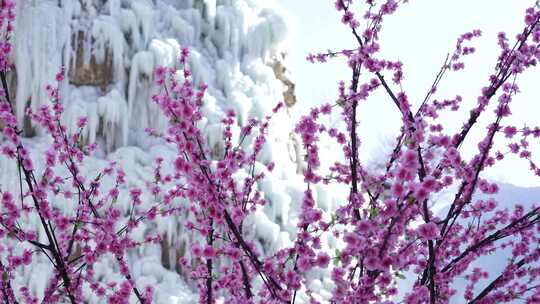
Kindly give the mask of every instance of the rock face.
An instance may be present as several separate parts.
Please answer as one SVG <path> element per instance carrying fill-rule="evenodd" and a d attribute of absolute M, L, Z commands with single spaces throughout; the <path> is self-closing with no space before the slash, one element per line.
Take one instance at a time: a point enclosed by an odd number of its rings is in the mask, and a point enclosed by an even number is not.
<path fill-rule="evenodd" d="M 98 87 L 104 92 L 106 92 L 107 88 L 113 81 L 113 66 L 112 55 L 109 47 L 106 48 L 105 53 L 104 60 L 99 62 L 94 54 L 85 54 L 85 52 L 90 52 L 93 38 L 84 31 L 80 30 L 72 34 L 71 43 L 72 50 L 75 56 L 71 58 L 69 65 L 68 74 L 69 82 L 74 85 L 79 86 L 94 86 Z M 84 60 L 87 55 L 90 60 Z M 84 46 L 90 44 L 90 48 Z"/>
<path fill-rule="evenodd" d="M 294 82 L 292 82 L 290 78 L 290 74 L 284 64 L 284 60 L 286 56 L 286 53 L 282 53 L 278 56 L 274 57 L 270 64 L 273 69 L 277 79 L 281 81 L 284 86 L 284 90 L 283 94 L 284 100 L 287 106 L 291 107 L 296 104 L 295 86 Z"/>

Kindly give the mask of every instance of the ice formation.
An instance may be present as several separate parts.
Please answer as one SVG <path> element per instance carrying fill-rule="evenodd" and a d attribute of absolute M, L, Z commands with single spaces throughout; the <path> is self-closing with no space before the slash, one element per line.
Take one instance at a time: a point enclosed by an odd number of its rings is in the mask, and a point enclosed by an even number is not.
<path fill-rule="evenodd" d="M 270 64 L 281 58 L 282 44 L 286 36 L 286 24 L 279 14 L 255 0 L 110 0 L 106 1 L 90 0 L 18 0 L 17 7 L 16 37 L 13 58 L 16 70 L 11 83 L 15 92 L 17 117 L 30 138 L 26 141 L 39 169 L 43 154 L 51 142 L 23 118 L 26 107 L 35 109 L 48 102 L 44 88 L 45 84 L 54 83 L 55 74 L 63 65 L 68 76 L 60 91 L 65 108 L 64 123 L 73 130 L 79 117 L 86 116 L 89 123 L 83 133 L 86 142 L 100 144 L 101 151 L 87 162 L 84 173 L 91 174 L 114 160 L 126 171 L 129 186 L 143 186 L 146 179 L 152 175 L 153 159 L 159 155 L 173 160 L 174 150 L 144 135 L 143 129 L 150 127 L 161 130 L 168 124 L 150 98 L 155 92 L 152 79 L 154 68 L 158 65 L 176 68 L 180 47 L 189 46 L 191 54 L 187 61 L 196 82 L 204 82 L 210 85 L 203 106 L 204 116 L 202 127 L 213 150 L 218 154 L 221 148 L 221 119 L 225 110 L 234 109 L 238 114 L 240 123 L 245 123 L 249 117 L 264 117 L 283 97 L 287 88 Z M 258 187 L 264 191 L 269 204 L 256 212 L 251 220 L 250 238 L 255 239 L 260 250 L 267 253 L 289 244 L 296 230 L 295 222 L 299 212 L 299 204 L 305 187 L 299 174 L 302 164 L 298 143 L 291 132 L 293 125 L 288 109 L 272 119 L 267 142 L 256 170 L 266 170 L 264 165 L 273 159 L 277 166 Z M 192 303 L 197 298 L 184 282 L 184 274 L 177 264 L 178 258 L 187 252 L 185 247 L 190 235 L 184 231 L 181 218 L 169 218 L 158 223 L 157 229 L 165 237 L 161 245 L 145 245 L 130 255 L 130 262 L 137 284 L 153 283 L 156 289 L 155 303 Z M 28 285 L 37 296 L 43 293 L 49 269 L 45 260 L 35 259 L 15 283 Z M 12 178 L 17 169 L 15 165 L 0 156 L 0 186 L 16 190 L 18 181 Z M 115 279 L 110 270 L 116 267 L 112 260 L 102 262 L 95 272 L 106 281 Z M 336 199 L 320 193 L 322 207 L 333 208 Z M 118 202 L 127 209 L 128 196 L 125 189 Z M 55 205 L 69 211 L 68 203 L 59 201 Z M 28 225 L 38 226 L 36 218 L 28 218 Z M 313 279 L 313 286 L 322 286 L 328 283 Z M 88 292 L 89 302 L 98 304 L 98 300 Z M 137 232 L 141 240 L 145 233 L 144 227 Z"/>
<path fill-rule="evenodd" d="M 106 125 L 118 125 L 112 133 L 123 133 L 118 128 L 128 126 L 134 134 L 148 126 L 157 127 L 165 124 L 159 113 L 148 101 L 152 93 L 152 71 L 156 65 L 176 67 L 180 46 L 189 46 L 193 54 L 188 62 L 196 80 L 208 83 L 210 87 L 208 99 L 216 99 L 220 105 L 211 110 L 215 116 L 230 105 L 244 115 L 260 115 L 272 107 L 275 102 L 282 99 L 283 87 L 266 62 L 278 53 L 278 47 L 286 35 L 285 21 L 271 9 L 258 7 L 255 1 L 120 1 L 116 0 L 104 1 L 28 1 L 18 1 L 14 61 L 17 68 L 16 85 L 17 115 L 21 122 L 25 107 L 37 108 L 47 101 L 44 89 L 44 84 L 53 82 L 56 73 L 63 64 L 70 79 L 62 87 L 62 95 L 69 97 L 82 86 L 88 86 L 84 94 L 75 96 L 76 102 L 66 101 L 67 107 L 78 107 L 68 112 L 78 115 L 84 107 L 90 120 L 100 124 L 86 134 L 90 143 L 100 137 L 109 139 L 114 147 L 137 143 L 136 136 L 129 138 L 110 133 Z M 117 121 L 118 117 L 93 110 L 97 105 L 82 106 L 81 102 L 97 104 L 99 97 L 107 95 L 110 102 L 120 107 L 115 109 L 108 105 L 113 112 L 121 111 L 127 101 L 128 115 L 122 115 L 123 122 Z M 140 122 L 135 124 L 131 116 L 137 117 Z M 114 88 L 118 94 L 109 94 Z"/>

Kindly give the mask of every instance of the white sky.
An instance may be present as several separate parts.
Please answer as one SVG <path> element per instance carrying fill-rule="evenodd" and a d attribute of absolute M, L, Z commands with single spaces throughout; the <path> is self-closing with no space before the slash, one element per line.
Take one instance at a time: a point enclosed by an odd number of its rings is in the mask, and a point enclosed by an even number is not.
<path fill-rule="evenodd" d="M 466 70 L 450 74 L 442 83 L 435 98 L 442 99 L 452 98 L 457 94 L 464 97 L 462 109 L 459 113 L 444 118 L 456 130 L 461 126 L 469 110 L 475 104 L 481 88 L 486 85 L 488 75 L 493 72 L 498 50 L 496 34 L 504 29 L 511 38 L 522 29 L 524 10 L 536 2 L 529 0 L 413 0 L 384 22 L 381 44 L 382 53 L 387 59 L 400 60 L 404 63 L 404 88 L 414 106 L 423 98 L 447 53 L 453 50 L 457 37 L 462 33 L 476 29 L 483 30 L 483 37 L 473 43 L 478 52 L 466 59 Z M 300 111 L 309 110 L 309 106 L 335 100 L 338 80 L 350 81 L 350 73 L 342 59 L 335 59 L 325 64 L 310 64 L 305 59 L 306 55 L 329 49 L 336 50 L 356 47 L 348 28 L 340 23 L 340 14 L 334 10 L 334 0 L 276 0 L 277 4 L 283 9 L 290 24 L 290 48 L 288 65 L 293 74 L 297 87 L 298 107 Z M 365 160 L 380 150 L 380 144 L 394 138 L 399 126 L 399 116 L 396 108 L 381 91 L 360 107 L 361 124 L 360 129 L 363 135 L 363 153 Z M 506 122 L 522 127 L 525 122 L 529 126 L 540 126 L 540 70 L 538 68 L 518 78 L 523 93 L 517 96 L 511 106 L 514 117 Z M 514 160 L 488 170 L 488 175 L 503 181 L 525 186 L 540 186 L 540 178 L 533 176 L 528 169 L 528 163 L 522 160 Z M 481 126 L 475 128 L 472 139 L 464 149 L 468 156 L 476 151 L 476 144 L 485 129 Z M 540 153 L 535 159 L 540 163 Z M 365 1 L 355 0 L 359 5 Z M 487 113 L 491 119 L 493 111 Z"/>

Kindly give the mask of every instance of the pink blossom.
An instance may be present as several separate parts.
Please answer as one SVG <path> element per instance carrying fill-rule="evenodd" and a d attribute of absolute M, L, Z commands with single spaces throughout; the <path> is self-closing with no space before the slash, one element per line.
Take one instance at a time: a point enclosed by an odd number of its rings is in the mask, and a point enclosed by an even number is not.
<path fill-rule="evenodd" d="M 439 236 L 439 229 L 435 223 L 431 222 L 420 225 L 417 230 L 418 234 L 422 239 L 427 240 L 434 240 L 438 238 Z"/>

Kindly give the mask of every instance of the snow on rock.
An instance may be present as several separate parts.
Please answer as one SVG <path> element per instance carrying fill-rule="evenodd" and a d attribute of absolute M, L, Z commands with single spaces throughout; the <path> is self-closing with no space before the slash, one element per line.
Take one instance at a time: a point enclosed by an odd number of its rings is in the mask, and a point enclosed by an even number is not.
<path fill-rule="evenodd" d="M 283 99 L 284 86 L 269 66 L 270 59 L 279 54 L 278 50 L 286 35 L 286 24 L 281 16 L 269 8 L 261 8 L 252 0 L 224 1 L 209 0 L 201 1 L 122 1 L 118 0 L 81 2 L 77 0 L 56 1 L 48 0 L 40 1 L 20 0 L 17 9 L 16 36 L 14 62 L 17 69 L 17 113 L 20 121 L 27 105 L 35 109 L 48 102 L 44 89 L 45 84 L 54 83 L 54 77 L 62 65 L 66 66 L 69 80 L 62 88 L 62 96 L 68 96 L 82 86 L 100 84 L 102 90 L 97 94 L 106 95 L 114 88 L 128 103 L 127 121 L 132 122 L 131 116 L 137 117 L 143 123 L 128 126 L 135 131 L 140 131 L 147 127 L 164 127 L 166 123 L 158 110 L 147 102 L 152 93 L 152 71 L 158 65 L 177 67 L 176 59 L 181 46 L 188 46 L 192 53 L 188 61 L 196 82 L 204 82 L 209 85 L 211 94 L 218 100 L 217 112 L 231 105 L 236 109 L 240 109 L 239 102 L 245 103 L 242 110 L 254 104 L 249 113 L 260 117 L 278 101 Z M 112 147 L 138 143 L 136 137 L 129 138 L 114 136 L 108 141 Z M 97 127 L 88 136 L 91 142 L 101 135 Z M 242 93 L 249 101 L 235 99 Z M 94 114 L 92 105 L 87 107 L 89 114 Z M 103 120 L 104 125 L 119 122 Z M 247 116 L 246 111 L 242 111 L 243 119 Z"/>

